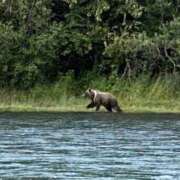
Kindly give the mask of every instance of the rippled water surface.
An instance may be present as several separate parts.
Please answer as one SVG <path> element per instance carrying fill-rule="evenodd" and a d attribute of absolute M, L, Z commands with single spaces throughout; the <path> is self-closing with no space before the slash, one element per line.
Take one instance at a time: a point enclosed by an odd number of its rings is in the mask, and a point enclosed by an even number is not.
<path fill-rule="evenodd" d="M 128 114 L 90 113 L 4 113 L 0 115 L 0 177 L 10 177 L 19 178 L 24 177 L 31 178 L 36 177 L 66 179 L 145 179 L 180 179 L 180 115 L 164 114 Z"/>

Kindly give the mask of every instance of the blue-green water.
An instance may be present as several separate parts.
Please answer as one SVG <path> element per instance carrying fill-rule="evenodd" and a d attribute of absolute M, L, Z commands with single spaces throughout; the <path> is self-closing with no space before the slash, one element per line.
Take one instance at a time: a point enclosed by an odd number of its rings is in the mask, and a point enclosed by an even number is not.
<path fill-rule="evenodd" d="M 27 178 L 41 178 L 74 179 L 151 179 L 180 179 L 180 115 L 176 114 L 126 114 L 122 115 L 118 114 L 102 113 L 2 113 L 0 116 L 0 177 Z"/>

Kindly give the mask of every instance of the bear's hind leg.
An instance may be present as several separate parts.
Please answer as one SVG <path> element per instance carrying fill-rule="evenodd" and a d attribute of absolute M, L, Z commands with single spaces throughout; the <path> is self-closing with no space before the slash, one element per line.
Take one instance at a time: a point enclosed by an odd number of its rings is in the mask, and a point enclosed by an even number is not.
<path fill-rule="evenodd" d="M 118 105 L 113 108 L 116 112 L 122 112 L 122 109 L 118 106 L 120 105 Z"/>
<path fill-rule="evenodd" d="M 104 107 L 110 112 L 112 112 L 112 108 L 113 107 L 109 106 Z"/>

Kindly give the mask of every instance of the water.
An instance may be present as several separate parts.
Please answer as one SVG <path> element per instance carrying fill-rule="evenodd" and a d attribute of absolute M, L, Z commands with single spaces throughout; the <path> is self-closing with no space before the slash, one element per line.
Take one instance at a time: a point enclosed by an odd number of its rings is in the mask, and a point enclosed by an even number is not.
<path fill-rule="evenodd" d="M 166 114 L 159 115 L 157 114 L 124 114 L 124 115 L 105 113 L 14 113 L 4 113 L 0 115 L 0 177 L 3 178 L 38 178 L 77 179 L 108 179 L 172 179 L 180 179 L 180 115 Z"/>

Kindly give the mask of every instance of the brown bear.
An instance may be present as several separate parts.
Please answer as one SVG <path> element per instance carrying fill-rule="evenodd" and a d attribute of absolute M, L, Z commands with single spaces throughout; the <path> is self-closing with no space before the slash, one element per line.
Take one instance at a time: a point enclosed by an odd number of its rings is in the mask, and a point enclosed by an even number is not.
<path fill-rule="evenodd" d="M 93 89 L 89 89 L 85 91 L 85 96 L 89 98 L 90 100 L 91 98 L 91 103 L 87 105 L 87 108 L 91 108 L 96 107 L 96 111 L 98 111 L 99 110 L 101 105 L 105 107 L 109 112 L 112 112 L 114 110 L 117 112 L 122 112 L 121 108 L 119 107 L 117 99 L 110 93 L 106 92 L 102 92 L 98 90 Z"/>

